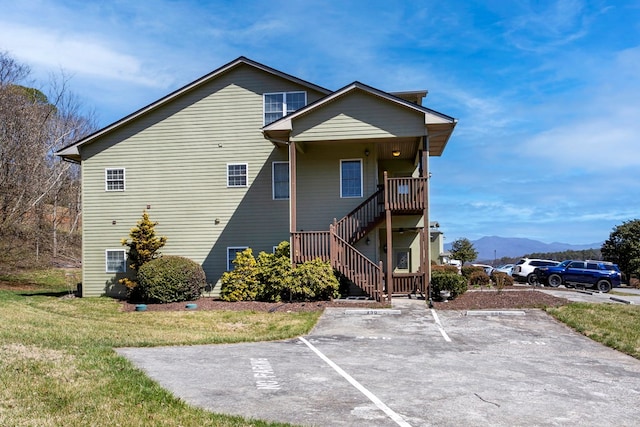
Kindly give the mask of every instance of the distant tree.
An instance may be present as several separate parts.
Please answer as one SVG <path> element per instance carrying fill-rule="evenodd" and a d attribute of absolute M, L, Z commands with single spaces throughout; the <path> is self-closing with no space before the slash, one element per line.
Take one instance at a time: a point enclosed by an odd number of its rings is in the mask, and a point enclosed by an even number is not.
<path fill-rule="evenodd" d="M 462 261 L 462 263 L 469 262 L 473 261 L 477 259 L 478 253 L 471 242 L 466 238 L 461 238 L 452 242 L 452 248 L 451 250 L 452 258 Z"/>
<path fill-rule="evenodd" d="M 601 250 L 604 259 L 618 264 L 621 270 L 626 276 L 627 280 L 631 279 L 631 275 L 640 273 L 640 219 L 633 219 L 635 220 L 626 221 L 614 228 L 609 237 L 604 243 Z"/>

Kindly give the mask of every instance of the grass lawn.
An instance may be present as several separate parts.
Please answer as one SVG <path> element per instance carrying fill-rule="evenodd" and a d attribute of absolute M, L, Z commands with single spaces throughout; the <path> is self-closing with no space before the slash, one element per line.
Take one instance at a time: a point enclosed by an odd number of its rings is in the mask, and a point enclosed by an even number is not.
<path fill-rule="evenodd" d="M 554 308 L 547 308 L 546 311 L 554 317 L 588 337 L 610 347 L 640 359 L 640 307 L 633 305 L 605 304 L 573 303 L 568 305 Z"/>
<path fill-rule="evenodd" d="M 215 414 L 189 406 L 161 388 L 125 359 L 114 352 L 114 347 L 205 344 L 284 339 L 307 333 L 317 320 L 319 312 L 293 313 L 224 312 L 216 311 L 124 313 L 120 311 L 118 302 L 107 298 L 63 299 L 58 297 L 67 289 L 63 273 L 52 271 L 31 275 L 29 290 L 11 288 L 11 283 L 25 283 L 17 277 L 0 277 L 5 289 L 0 292 L 0 426 L 264 426 L 281 425 Z"/>

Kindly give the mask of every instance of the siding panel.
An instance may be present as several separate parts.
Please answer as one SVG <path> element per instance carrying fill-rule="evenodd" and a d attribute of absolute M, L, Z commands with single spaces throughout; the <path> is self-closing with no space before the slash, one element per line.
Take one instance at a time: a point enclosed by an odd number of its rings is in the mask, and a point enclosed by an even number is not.
<path fill-rule="evenodd" d="M 278 149 L 262 137 L 260 130 L 263 124 L 262 93 L 308 89 L 247 66 L 241 66 L 126 125 L 81 148 L 83 189 L 83 292 L 86 297 L 104 294 L 119 295 L 124 289 L 113 285 L 119 277 L 105 273 L 104 250 L 121 248 L 120 239 L 126 238 L 146 207 L 152 220 L 159 222 L 156 232 L 169 238 L 162 254 L 186 256 L 203 265 L 209 282 L 215 284 L 226 268 L 226 246 L 251 246 L 256 251 L 271 251 L 272 246 L 289 238 L 289 201 L 272 200 L 271 183 L 271 161 L 287 161 L 287 149 Z M 226 188 L 227 163 L 248 163 L 248 188 Z M 126 192 L 105 192 L 104 187 L 104 168 L 121 167 L 126 169 Z M 322 95 L 308 91 L 308 102 L 313 102 Z"/>

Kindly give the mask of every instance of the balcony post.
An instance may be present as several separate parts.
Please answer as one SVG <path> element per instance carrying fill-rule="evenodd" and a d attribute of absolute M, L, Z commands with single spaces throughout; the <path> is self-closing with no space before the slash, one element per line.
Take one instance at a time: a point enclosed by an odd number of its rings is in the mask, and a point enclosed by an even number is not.
<path fill-rule="evenodd" d="M 392 225 L 392 220 L 389 202 L 389 189 L 388 172 L 384 170 L 384 185 L 385 207 L 386 242 L 387 251 L 386 252 L 386 275 L 387 297 L 390 303 L 393 290 L 393 268 L 392 264 L 393 260 Z"/>
<path fill-rule="evenodd" d="M 424 283 L 426 288 L 427 296 L 431 305 L 431 287 L 430 283 L 431 279 L 431 240 L 429 200 L 429 148 L 429 141 L 428 136 L 424 136 L 423 139 L 424 145 L 424 149 L 422 153 L 422 177 L 425 178 L 425 185 L 426 187 L 424 192 L 425 196 L 423 217 L 424 215 L 424 226 L 423 241 L 425 246 L 424 257 L 427 258 L 423 261 Z"/>

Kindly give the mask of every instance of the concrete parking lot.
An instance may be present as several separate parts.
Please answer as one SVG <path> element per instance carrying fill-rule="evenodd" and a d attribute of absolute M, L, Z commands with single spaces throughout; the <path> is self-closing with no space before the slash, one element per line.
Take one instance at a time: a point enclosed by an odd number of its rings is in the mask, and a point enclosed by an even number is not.
<path fill-rule="evenodd" d="M 128 348 L 117 350 L 162 385 L 187 402 L 215 412 L 310 426 L 441 426 L 481 425 L 502 426 L 526 425 L 637 426 L 640 419 L 640 361 L 594 342 L 574 332 L 539 310 L 482 312 L 432 311 L 420 300 L 396 299 L 391 310 L 329 308 L 308 336 L 277 342 L 156 348 Z"/>

